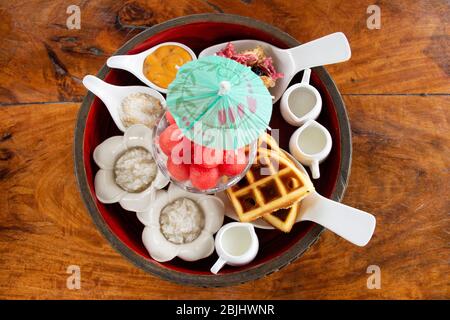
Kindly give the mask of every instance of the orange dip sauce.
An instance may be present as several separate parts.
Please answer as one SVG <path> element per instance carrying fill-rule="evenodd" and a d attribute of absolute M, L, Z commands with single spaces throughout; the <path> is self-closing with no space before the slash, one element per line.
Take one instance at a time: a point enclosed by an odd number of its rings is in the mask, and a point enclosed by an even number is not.
<path fill-rule="evenodd" d="M 146 78 L 159 87 L 166 89 L 175 78 L 178 70 L 176 66 L 180 67 L 184 64 L 192 60 L 192 58 L 188 51 L 187 51 L 181 47 L 174 45 L 165 45 L 158 48 L 145 58 L 143 68 L 143 72 Z"/>

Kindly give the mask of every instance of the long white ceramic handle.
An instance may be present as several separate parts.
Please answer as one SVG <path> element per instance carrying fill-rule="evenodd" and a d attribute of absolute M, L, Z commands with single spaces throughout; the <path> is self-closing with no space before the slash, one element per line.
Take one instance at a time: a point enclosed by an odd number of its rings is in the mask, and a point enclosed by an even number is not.
<path fill-rule="evenodd" d="M 349 43 L 345 35 L 341 32 L 337 32 L 301 45 L 297 47 L 286 50 L 291 54 L 295 64 L 295 73 L 308 68 L 336 63 L 348 60 L 351 56 L 351 51 Z"/>
<path fill-rule="evenodd" d="M 83 79 L 83 84 L 87 89 L 93 93 L 103 101 L 111 115 L 111 116 L 118 127 L 123 133 L 126 129 L 125 127 L 120 119 L 117 106 L 120 102 L 122 98 L 121 97 L 120 92 L 123 92 L 121 87 L 116 86 L 109 84 L 98 78 L 92 75 L 86 75 Z"/>
<path fill-rule="evenodd" d="M 315 192 L 302 200 L 301 206 L 301 220 L 307 220 L 315 222 L 325 227 L 345 239 L 359 246 L 364 246 L 368 243 L 372 236 L 376 225 L 376 220 L 374 216 L 368 213 L 363 211 L 326 198 Z"/>
<path fill-rule="evenodd" d="M 85 87 L 90 91 L 103 100 L 108 98 L 108 94 L 111 90 L 109 84 L 100 79 L 95 76 L 91 75 L 87 75 L 83 78 L 82 82 Z"/>
<path fill-rule="evenodd" d="M 107 59 L 107 66 L 111 68 L 114 68 L 126 70 L 131 70 L 133 66 L 133 62 L 135 57 L 134 55 L 117 55 L 115 56 L 111 56 L 111 57 Z"/>

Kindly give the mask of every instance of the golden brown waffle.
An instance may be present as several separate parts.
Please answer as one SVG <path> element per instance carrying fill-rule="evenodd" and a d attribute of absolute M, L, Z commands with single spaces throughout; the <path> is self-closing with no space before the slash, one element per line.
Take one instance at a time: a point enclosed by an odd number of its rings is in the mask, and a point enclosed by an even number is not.
<path fill-rule="evenodd" d="M 267 222 L 276 228 L 284 232 L 289 233 L 296 221 L 297 216 L 299 212 L 300 202 L 292 204 L 292 207 L 284 209 L 280 209 L 271 213 L 265 214 L 262 218 Z M 272 136 L 266 133 L 259 138 L 258 146 L 260 147 L 259 154 L 261 154 L 264 152 L 276 152 L 285 157 L 288 158 L 285 151 L 280 148 L 278 144 Z"/>
<path fill-rule="evenodd" d="M 294 224 L 295 224 L 298 213 L 299 212 L 300 202 L 292 204 L 292 207 L 285 209 L 280 209 L 271 213 L 265 214 L 263 217 L 264 220 L 276 228 L 286 233 L 290 232 Z"/>
<path fill-rule="evenodd" d="M 272 136 L 266 133 L 262 135 L 261 135 L 259 139 L 258 140 L 258 148 L 257 152 L 258 156 L 265 155 L 270 152 L 274 152 L 278 153 L 284 157 L 284 153 L 281 149 L 278 144 Z"/>
<path fill-rule="evenodd" d="M 300 202 L 297 202 L 292 205 L 292 207 L 287 209 L 282 209 L 263 215 L 263 219 L 270 224 L 276 228 L 286 233 L 290 232 L 292 228 L 296 221 L 297 216 L 299 212 Z M 297 187 L 297 183 L 295 182 L 295 183 Z"/>
<path fill-rule="evenodd" d="M 292 207 L 294 203 L 298 202 L 311 192 L 314 188 L 311 182 L 283 152 L 269 135 L 263 136 L 260 141 L 255 162 L 242 180 L 232 187 L 227 189 L 227 193 L 241 222 L 248 222 L 281 209 Z M 268 146 L 261 146 L 265 141 Z M 281 227 L 281 222 L 276 224 Z M 268 219 L 275 221 L 269 217 Z"/>

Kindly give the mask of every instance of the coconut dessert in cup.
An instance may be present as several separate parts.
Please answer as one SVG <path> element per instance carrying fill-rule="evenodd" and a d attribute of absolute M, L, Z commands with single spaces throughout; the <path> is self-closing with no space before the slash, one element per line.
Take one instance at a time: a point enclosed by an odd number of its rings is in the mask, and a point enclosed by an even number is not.
<path fill-rule="evenodd" d="M 153 139 L 152 131 L 147 127 L 143 125 L 133 125 L 126 130 L 124 136 L 114 136 L 107 139 L 95 148 L 93 155 L 94 160 L 100 168 L 96 174 L 94 182 L 96 195 L 100 202 L 109 204 L 118 202 L 125 210 L 135 211 L 146 205 L 148 201 L 154 197 L 156 190 L 164 188 L 168 184 L 169 180 L 159 169 L 156 163 L 151 150 L 151 146 Z"/>

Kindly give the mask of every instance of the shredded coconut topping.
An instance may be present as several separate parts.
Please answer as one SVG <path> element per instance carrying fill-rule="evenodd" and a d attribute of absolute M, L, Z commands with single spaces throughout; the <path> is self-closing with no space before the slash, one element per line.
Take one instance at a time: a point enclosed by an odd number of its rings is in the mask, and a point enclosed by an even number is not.
<path fill-rule="evenodd" d="M 156 125 L 158 118 L 162 115 L 163 111 L 160 101 L 156 98 L 148 94 L 139 92 L 130 94 L 122 100 L 120 112 L 120 117 L 125 127 L 128 127 L 135 124 L 141 124 L 145 125 L 150 128 L 152 128 Z"/>
<path fill-rule="evenodd" d="M 117 160 L 114 167 L 115 181 L 119 187 L 128 192 L 135 193 L 143 191 L 152 183 L 156 176 L 157 172 L 157 165 L 150 152 L 140 146 L 135 148 L 131 148 L 124 152 Z"/>
<path fill-rule="evenodd" d="M 165 206 L 161 212 L 160 217 L 160 223 L 161 231 L 165 238 L 169 241 L 176 244 L 183 244 L 192 242 L 199 236 L 204 227 L 205 221 L 204 214 L 198 204 L 192 200 L 187 198 L 180 198 Z"/>

